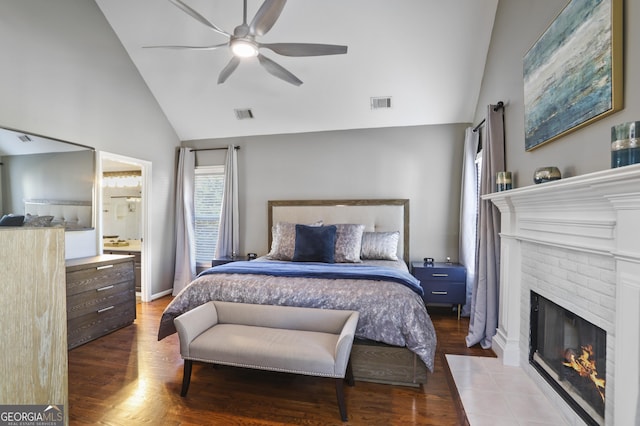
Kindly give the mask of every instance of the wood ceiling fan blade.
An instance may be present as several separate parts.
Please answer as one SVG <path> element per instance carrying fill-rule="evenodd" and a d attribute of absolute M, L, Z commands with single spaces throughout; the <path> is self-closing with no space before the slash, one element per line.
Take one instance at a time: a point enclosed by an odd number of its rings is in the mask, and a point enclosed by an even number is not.
<path fill-rule="evenodd" d="M 293 85 L 300 86 L 303 82 L 290 72 L 275 62 L 261 54 L 257 56 L 260 63 L 268 72 L 274 76 L 283 80 Z"/>
<path fill-rule="evenodd" d="M 235 70 L 238 66 L 240 62 L 239 58 L 234 56 L 220 73 L 218 79 L 217 83 L 220 84 L 224 83 L 227 79 Z"/>
<path fill-rule="evenodd" d="M 214 31 L 226 36 L 230 38 L 230 34 L 221 29 L 212 23 L 199 13 L 186 4 L 180 0 L 169 0 L 170 2 L 196 20 L 208 27 Z"/>
<path fill-rule="evenodd" d="M 264 35 L 271 29 L 279 17 L 286 3 L 286 0 L 265 0 L 264 2 L 254 17 L 250 25 L 250 34 L 257 35 Z"/>
<path fill-rule="evenodd" d="M 271 43 L 267 44 L 259 44 L 259 47 L 267 48 L 278 54 L 285 56 L 299 57 L 306 56 L 317 56 L 341 54 L 347 53 L 348 46 L 321 44 L 297 43 Z"/>
<path fill-rule="evenodd" d="M 229 43 L 220 44 L 209 46 L 196 46 L 174 45 L 169 45 L 147 46 L 143 46 L 143 48 L 150 48 L 171 49 L 175 49 L 198 50 L 215 50 L 221 47 L 227 47 Z"/>

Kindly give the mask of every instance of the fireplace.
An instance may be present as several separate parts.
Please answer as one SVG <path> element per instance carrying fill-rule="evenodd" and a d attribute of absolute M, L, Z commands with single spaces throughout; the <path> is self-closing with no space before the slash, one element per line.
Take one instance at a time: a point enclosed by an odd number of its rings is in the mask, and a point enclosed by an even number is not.
<path fill-rule="evenodd" d="M 498 326 L 492 348 L 506 365 L 520 366 L 549 398 L 571 425 L 584 424 L 584 420 L 564 397 L 556 396 L 566 392 L 557 390 L 544 375 L 558 378 L 565 366 L 543 367 L 539 361 L 548 351 L 557 353 L 551 359 L 565 358 L 565 352 L 596 362 L 597 378 L 604 379 L 606 390 L 603 421 L 600 408 L 592 408 L 590 423 L 611 426 L 640 424 L 640 308 L 640 247 L 638 240 L 640 229 L 640 164 L 638 164 L 495 193 L 483 196 L 483 200 L 490 200 L 501 212 L 501 240 L 499 314 Z M 532 315 L 538 316 L 539 312 L 531 312 L 531 291 L 574 313 L 568 320 L 564 311 L 552 314 L 556 319 L 536 320 L 564 330 L 577 317 L 604 330 L 605 336 L 573 330 L 566 333 L 575 341 L 566 342 L 558 337 L 536 336 L 536 345 L 542 342 L 546 346 L 531 353 L 532 334 L 538 333 L 538 327 L 531 328 Z M 572 390 L 571 399 L 589 399 Z M 562 318 L 562 327 L 553 323 Z M 585 334 L 593 342 L 586 342 Z M 601 349 L 606 344 L 606 355 Z M 569 380 L 558 380 L 564 384 Z"/>
<path fill-rule="evenodd" d="M 530 339 L 529 362 L 588 425 L 603 425 L 605 412 L 606 358 L 606 332 L 588 321 L 531 290 Z"/>

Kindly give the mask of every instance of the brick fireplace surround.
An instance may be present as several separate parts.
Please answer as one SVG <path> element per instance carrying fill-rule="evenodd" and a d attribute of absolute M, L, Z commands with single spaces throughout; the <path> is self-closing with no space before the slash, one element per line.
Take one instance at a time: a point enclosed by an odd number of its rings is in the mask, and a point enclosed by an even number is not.
<path fill-rule="evenodd" d="M 547 395 L 553 395 L 554 391 L 529 363 L 529 327 L 530 289 L 535 291 L 605 330 L 607 334 L 605 417 L 605 425 L 640 425 L 640 165 L 633 165 L 487 195 L 483 199 L 492 201 L 501 211 L 501 258 L 498 331 L 493 340 L 493 349 L 506 365 L 520 365 Z M 572 425 L 585 424 L 562 399 L 551 397 L 552 401 Z"/>

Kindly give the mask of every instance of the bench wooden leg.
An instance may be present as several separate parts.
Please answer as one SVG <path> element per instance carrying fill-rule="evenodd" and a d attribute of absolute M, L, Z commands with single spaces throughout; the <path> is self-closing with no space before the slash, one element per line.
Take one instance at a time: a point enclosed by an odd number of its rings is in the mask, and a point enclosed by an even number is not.
<path fill-rule="evenodd" d="M 347 417 L 346 408 L 344 397 L 343 380 L 345 380 L 341 378 L 337 378 L 335 381 L 336 392 L 337 398 L 340 414 L 342 421 L 347 421 Z"/>
<path fill-rule="evenodd" d="M 345 402 L 344 395 L 344 387 L 343 383 L 346 382 L 350 386 L 354 386 L 355 384 L 351 362 L 349 358 L 344 378 L 335 379 L 336 392 L 338 404 L 342 421 L 347 421 L 347 415 Z"/>
<path fill-rule="evenodd" d="M 185 359 L 184 361 L 183 380 L 181 392 L 180 396 L 184 397 L 186 396 L 190 384 L 190 380 L 192 367 L 192 362 L 191 360 L 187 360 Z"/>
<path fill-rule="evenodd" d="M 349 386 L 354 386 L 355 384 L 352 367 L 351 360 L 349 359 L 347 366 L 345 377 L 345 380 Z"/>

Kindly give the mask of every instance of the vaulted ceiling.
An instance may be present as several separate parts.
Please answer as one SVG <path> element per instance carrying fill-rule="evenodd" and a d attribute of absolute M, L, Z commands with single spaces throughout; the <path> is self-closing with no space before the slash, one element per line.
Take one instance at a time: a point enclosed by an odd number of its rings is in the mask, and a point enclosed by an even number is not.
<path fill-rule="evenodd" d="M 472 122 L 479 92 L 498 0 L 294 0 L 287 2 L 278 20 L 270 31 L 258 40 L 264 43 L 288 42 L 348 45 L 348 54 L 312 57 L 285 57 L 263 48 L 261 53 L 285 68 L 304 82 L 296 87 L 271 75 L 254 58 L 244 59 L 226 82 L 217 85 L 218 75 L 233 56 L 228 48 L 201 51 L 143 48 L 154 45 L 182 45 L 201 46 L 225 43 L 227 39 L 196 20 L 168 0 L 95 0 L 102 11 L 181 140 L 333 130 Z M 239 0 L 182 0 L 212 23 L 230 33 L 243 21 L 243 2 Z M 391 97 L 391 108 L 372 110 L 371 97 Z M 262 4 L 262 0 L 248 0 L 247 17 L 249 23 Z M 238 120 L 233 110 L 250 108 L 255 118 Z"/>

